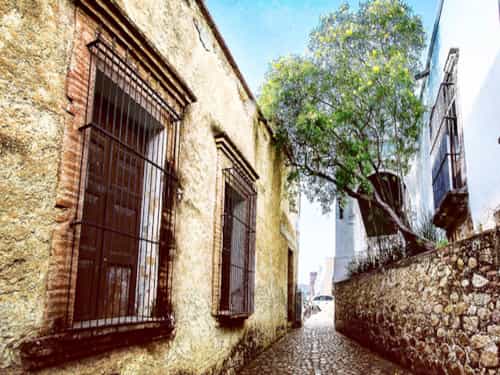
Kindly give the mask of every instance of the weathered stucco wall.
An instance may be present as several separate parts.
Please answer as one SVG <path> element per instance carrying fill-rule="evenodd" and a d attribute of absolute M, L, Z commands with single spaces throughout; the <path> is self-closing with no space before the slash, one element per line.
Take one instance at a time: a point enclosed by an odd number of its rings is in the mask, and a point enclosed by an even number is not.
<path fill-rule="evenodd" d="M 384 271 L 362 275 L 335 285 L 336 301 L 336 329 L 354 338 L 420 374 L 498 374 L 500 366 L 499 357 L 500 331 L 500 276 L 499 272 L 500 240 L 500 228 L 451 245 L 433 252 L 405 260 Z"/>
<path fill-rule="evenodd" d="M 0 207 L 0 372 L 19 363 L 18 347 L 23 338 L 36 335 L 43 319 L 45 295 L 52 232 L 62 212 L 55 207 L 57 176 L 60 160 L 60 145 L 62 141 L 66 116 L 65 77 L 70 54 L 73 24 L 72 6 L 69 2 L 55 1 L 1 1 L 0 6 L 0 191 L 1 198 Z"/>
<path fill-rule="evenodd" d="M 287 256 L 289 247 L 296 252 L 294 218 L 283 198 L 283 160 L 273 145 L 271 133 L 258 118 L 255 102 L 250 99 L 229 63 L 196 2 L 189 1 L 120 0 L 119 5 L 176 69 L 198 99 L 188 109 L 181 126 L 180 176 L 183 192 L 177 215 L 177 248 L 174 260 L 173 281 L 173 305 L 176 321 L 174 338 L 141 346 L 129 347 L 45 370 L 45 373 L 117 373 L 124 374 L 147 373 L 190 373 L 197 374 L 233 372 L 246 360 L 285 333 L 287 324 Z M 0 372 L 21 372 L 22 365 L 18 348 L 24 339 L 36 337 L 43 330 L 47 299 L 46 291 L 51 249 L 51 236 L 59 221 L 66 220 L 64 210 L 56 207 L 59 168 L 64 161 L 61 146 L 68 114 L 66 110 L 69 104 L 65 94 L 66 76 L 74 38 L 75 4 L 70 0 L 48 1 L 9 1 L 0 3 L 0 190 L 2 197 L 0 209 Z M 258 186 L 255 312 L 240 328 L 222 328 L 212 314 L 212 267 L 217 148 L 213 136 L 223 130 L 259 174 Z"/>

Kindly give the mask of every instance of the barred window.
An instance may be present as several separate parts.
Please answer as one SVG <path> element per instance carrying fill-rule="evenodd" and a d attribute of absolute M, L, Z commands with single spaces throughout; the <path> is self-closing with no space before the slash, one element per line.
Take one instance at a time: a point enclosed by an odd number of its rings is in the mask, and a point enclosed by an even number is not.
<path fill-rule="evenodd" d="M 223 169 L 224 183 L 224 194 L 222 220 L 222 241 L 221 272 L 219 316 L 236 317 L 246 317 L 253 313 L 254 309 L 255 250 L 256 197 L 256 192 L 252 181 L 241 172 L 234 168 Z"/>
<path fill-rule="evenodd" d="M 139 73 L 104 42 L 99 41 L 90 45 L 91 55 L 91 70 L 87 103 L 87 124 L 81 127 L 84 137 L 78 217 L 74 223 L 76 241 L 73 251 L 77 251 L 75 291 L 73 301 L 72 328 L 84 328 L 150 322 L 167 322 L 170 318 L 170 296 L 169 289 L 170 249 L 173 243 L 176 180 L 175 169 L 178 118 L 176 113 Z"/>
<path fill-rule="evenodd" d="M 431 151 L 432 165 L 432 182 L 435 207 L 436 211 L 440 206 L 449 191 L 465 188 L 466 182 L 462 130 L 459 123 L 456 98 L 457 88 L 457 65 L 460 52 L 456 49 L 451 49 L 446 62 L 444 79 L 439 88 L 436 100 L 431 113 L 430 122 Z"/>
<path fill-rule="evenodd" d="M 295 297 L 294 294 L 295 289 L 294 274 L 294 258 L 292 250 L 288 248 L 287 277 L 287 317 L 289 322 L 293 322 L 294 320 Z"/>
<path fill-rule="evenodd" d="M 337 205 L 338 209 L 338 214 L 339 220 L 343 220 L 344 218 L 344 208 L 343 203 L 339 200 Z"/>

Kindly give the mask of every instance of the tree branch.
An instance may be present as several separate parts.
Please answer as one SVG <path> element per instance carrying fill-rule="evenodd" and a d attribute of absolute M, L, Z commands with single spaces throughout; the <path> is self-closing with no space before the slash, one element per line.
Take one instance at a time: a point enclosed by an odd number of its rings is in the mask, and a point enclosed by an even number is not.
<path fill-rule="evenodd" d="M 308 165 L 296 163 L 292 163 L 295 167 L 306 171 L 310 175 L 318 177 L 335 184 L 336 187 L 339 188 L 352 198 L 372 204 L 388 215 L 388 219 L 396 226 L 408 243 L 420 251 L 429 251 L 434 249 L 434 244 L 430 241 L 416 234 L 412 229 L 407 226 L 395 211 L 381 196 L 376 186 L 369 180 L 373 187 L 373 194 L 371 195 L 357 191 L 346 186 L 339 186 L 335 178 L 323 172 L 313 169 Z"/>

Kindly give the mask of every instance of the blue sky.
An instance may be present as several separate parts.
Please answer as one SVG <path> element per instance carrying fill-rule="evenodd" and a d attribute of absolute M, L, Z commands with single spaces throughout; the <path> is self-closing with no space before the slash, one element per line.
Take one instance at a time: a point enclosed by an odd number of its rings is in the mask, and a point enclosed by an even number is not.
<path fill-rule="evenodd" d="M 336 0 L 206 0 L 207 5 L 215 20 L 240 69 L 253 92 L 257 95 L 264 80 L 268 65 L 273 60 L 284 55 L 302 53 L 306 48 L 309 33 L 317 24 L 320 16 L 336 9 L 344 1 Z M 325 257 L 334 255 L 334 222 L 333 215 L 323 216 L 318 206 L 302 201 L 300 232 L 299 282 L 307 282 L 309 272 L 317 269 Z M 434 20 L 438 0 L 409 0 L 408 2 L 417 14 L 421 15 L 429 38 Z M 356 7 L 359 1 L 348 1 Z"/>

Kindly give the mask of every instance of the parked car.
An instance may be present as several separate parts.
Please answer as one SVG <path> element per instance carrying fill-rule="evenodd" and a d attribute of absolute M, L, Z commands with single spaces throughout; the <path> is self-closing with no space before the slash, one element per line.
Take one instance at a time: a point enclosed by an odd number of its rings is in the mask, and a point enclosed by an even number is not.
<path fill-rule="evenodd" d="M 318 295 L 313 298 L 312 302 L 313 306 L 314 306 L 318 307 L 321 311 L 328 307 L 332 306 L 333 302 L 333 297 L 330 295 Z"/>

